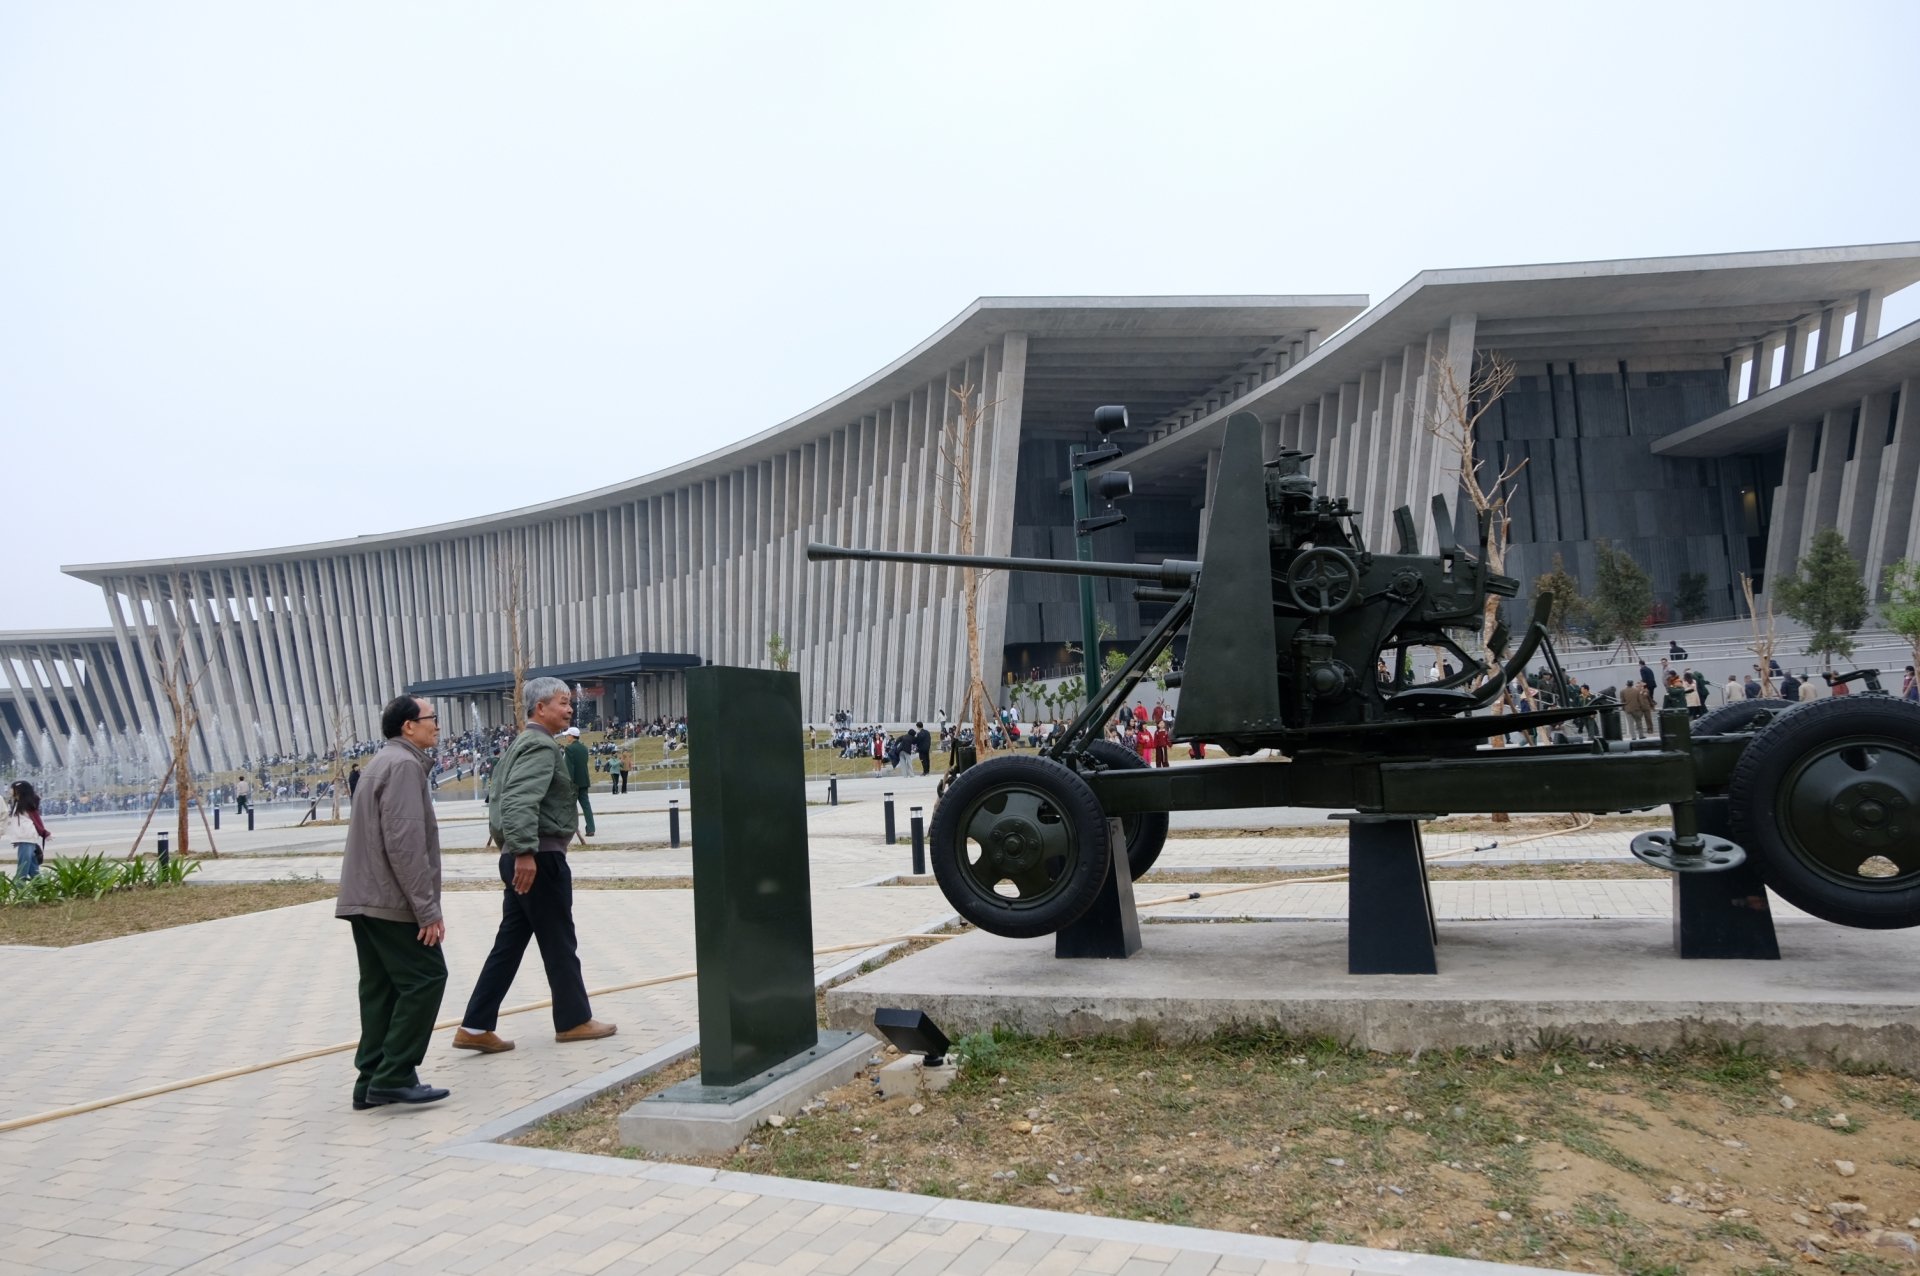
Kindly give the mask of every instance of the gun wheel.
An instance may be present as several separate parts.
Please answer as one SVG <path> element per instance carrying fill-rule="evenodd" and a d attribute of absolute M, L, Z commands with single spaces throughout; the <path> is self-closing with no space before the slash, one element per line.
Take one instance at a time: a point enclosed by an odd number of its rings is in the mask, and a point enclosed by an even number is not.
<path fill-rule="evenodd" d="M 1136 881 L 1151 869 L 1164 848 L 1169 828 L 1169 818 L 1167 812 L 1147 812 L 1121 817 L 1131 878 Z M 1148 769 L 1148 765 L 1136 752 L 1110 740 L 1097 740 L 1087 745 L 1086 754 L 1111 770 Z"/>
<path fill-rule="evenodd" d="M 927 845 L 935 877 L 948 901 L 968 921 L 988 932 L 1011 938 L 1029 938 L 1051 933 L 1077 920 L 1092 905 L 1112 864 L 1104 814 L 1090 787 L 1069 768 L 1044 757 L 1014 756 L 986 760 L 957 777 L 934 811 Z"/>
<path fill-rule="evenodd" d="M 1838 924 L 1875 929 L 1920 926 L 1920 709 L 1889 697 L 1858 695 L 1797 706 L 1762 729 L 1738 759 L 1730 788 L 1730 810 L 1736 838 L 1748 849 L 1768 886 L 1802 910 Z"/>

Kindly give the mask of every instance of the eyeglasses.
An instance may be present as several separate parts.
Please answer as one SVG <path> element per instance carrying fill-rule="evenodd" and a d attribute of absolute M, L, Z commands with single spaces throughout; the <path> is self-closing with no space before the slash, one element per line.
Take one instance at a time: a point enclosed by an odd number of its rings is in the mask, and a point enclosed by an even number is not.
<path fill-rule="evenodd" d="M 437 721 L 437 714 L 432 713 L 422 715 L 414 721 Z"/>

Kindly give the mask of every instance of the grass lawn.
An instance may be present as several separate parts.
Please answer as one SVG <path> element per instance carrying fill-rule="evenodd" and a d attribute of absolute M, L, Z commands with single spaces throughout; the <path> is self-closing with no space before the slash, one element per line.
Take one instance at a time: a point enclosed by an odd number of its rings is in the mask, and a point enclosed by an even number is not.
<path fill-rule="evenodd" d="M 0 908 L 0 945 L 63 947 L 337 897 L 337 886 L 320 882 L 264 882 L 153 887 L 116 891 L 100 898 Z"/>

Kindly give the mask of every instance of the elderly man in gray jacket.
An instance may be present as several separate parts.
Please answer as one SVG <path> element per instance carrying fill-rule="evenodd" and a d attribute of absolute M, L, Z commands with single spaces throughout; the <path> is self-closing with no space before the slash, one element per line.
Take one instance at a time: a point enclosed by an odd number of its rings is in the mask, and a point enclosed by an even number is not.
<path fill-rule="evenodd" d="M 355 1111 L 392 1104 L 423 1104 L 446 1098 L 450 1091 L 422 1084 L 416 1069 L 425 1056 L 448 976 L 441 944 L 446 929 L 441 910 L 442 869 L 437 824 L 429 794 L 430 750 L 438 739 L 437 715 L 426 701 L 401 695 L 383 709 L 382 728 L 386 743 L 361 774 L 347 837 L 336 915 L 350 922 L 358 957 L 362 1034 L 355 1062 L 359 1072 L 352 1096 Z"/>

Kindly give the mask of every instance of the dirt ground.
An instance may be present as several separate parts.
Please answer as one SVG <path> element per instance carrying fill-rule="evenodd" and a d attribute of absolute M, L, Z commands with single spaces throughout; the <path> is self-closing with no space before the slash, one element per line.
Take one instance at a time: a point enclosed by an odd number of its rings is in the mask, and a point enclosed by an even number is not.
<path fill-rule="evenodd" d="M 882 1102 L 868 1071 L 777 1129 L 762 1126 L 738 1152 L 702 1164 L 880 1188 L 1264 1234 L 1637 1276 L 1789 1272 L 1807 1264 L 1847 1273 L 1912 1272 L 1920 1263 L 1920 1086 L 1905 1076 L 1798 1065 L 1739 1048 L 1708 1046 L 1662 1056 L 1554 1042 L 1512 1057 L 1462 1052 L 1393 1057 L 1355 1053 L 1333 1043 L 1253 1033 L 1176 1046 L 1145 1039 L 967 1038 L 961 1078 L 945 1093 Z M 662 1083 L 649 1079 L 539 1128 L 522 1142 L 600 1154 L 645 1155 L 618 1147 L 616 1115 Z"/>

